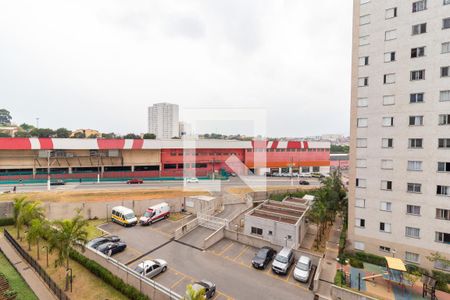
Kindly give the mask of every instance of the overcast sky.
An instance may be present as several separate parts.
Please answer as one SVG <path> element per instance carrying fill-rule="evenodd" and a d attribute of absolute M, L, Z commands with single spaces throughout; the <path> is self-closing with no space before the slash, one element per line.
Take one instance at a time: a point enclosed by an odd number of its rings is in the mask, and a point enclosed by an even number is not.
<path fill-rule="evenodd" d="M 0 107 L 10 110 L 15 123 L 36 123 L 36 117 L 40 117 L 40 127 L 94 128 L 104 132 L 145 132 L 147 128 L 147 106 L 157 102 L 177 103 L 183 108 L 257 108 L 267 110 L 267 135 L 272 136 L 299 136 L 349 132 L 352 1 L 323 0 L 319 1 L 287 0 L 198 0 L 92 1 L 14 1 L 0 1 Z M 248 132 L 247 128 L 225 125 L 212 128 L 227 133 Z"/>

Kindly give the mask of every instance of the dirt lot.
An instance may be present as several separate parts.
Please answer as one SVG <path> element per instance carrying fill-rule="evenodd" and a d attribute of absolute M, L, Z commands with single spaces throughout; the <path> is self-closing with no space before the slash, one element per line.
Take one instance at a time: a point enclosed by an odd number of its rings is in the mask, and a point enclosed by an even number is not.
<path fill-rule="evenodd" d="M 180 189 L 166 189 L 162 190 L 152 189 L 153 190 L 145 189 L 139 189 L 137 190 L 115 190 L 81 191 L 62 191 L 40 192 L 32 192 L 16 194 L 4 194 L 0 195 L 0 201 L 10 201 L 18 196 L 25 196 L 31 200 L 36 200 L 44 202 L 93 202 L 100 201 L 131 200 L 142 200 L 155 199 L 172 198 L 199 195 L 207 195 L 207 192 L 195 191 L 184 191 Z"/>

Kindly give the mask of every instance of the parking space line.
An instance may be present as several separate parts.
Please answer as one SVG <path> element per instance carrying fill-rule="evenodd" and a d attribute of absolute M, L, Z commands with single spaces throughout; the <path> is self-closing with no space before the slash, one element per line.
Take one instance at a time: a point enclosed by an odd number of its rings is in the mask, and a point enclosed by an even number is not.
<path fill-rule="evenodd" d="M 231 242 L 223 251 L 218 254 L 220 256 L 222 256 L 232 245 L 233 247 L 234 242 Z"/>
<path fill-rule="evenodd" d="M 286 278 L 285 281 L 288 281 L 292 274 L 295 268 L 295 265 L 294 265 L 292 266 L 291 267 L 291 271 L 290 269 L 289 273 Z"/>
<path fill-rule="evenodd" d="M 187 278 L 183 275 L 182 274 L 182 278 L 177 281 L 173 284 L 172 284 L 170 288 L 173 289 L 182 281 Z"/>
<path fill-rule="evenodd" d="M 237 257 L 234 258 L 234 259 L 236 262 L 239 258 L 240 257 L 250 248 L 248 245 L 244 247 L 244 248 Z"/>

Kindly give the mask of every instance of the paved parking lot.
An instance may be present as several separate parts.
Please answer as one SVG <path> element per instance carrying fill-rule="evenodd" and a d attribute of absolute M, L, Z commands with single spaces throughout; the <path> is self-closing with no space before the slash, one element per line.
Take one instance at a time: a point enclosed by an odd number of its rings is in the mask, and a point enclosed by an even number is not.
<path fill-rule="evenodd" d="M 130 228 L 126 228 L 119 225 L 110 223 L 101 226 L 102 229 L 112 234 L 119 235 L 128 245 L 126 250 L 113 257 L 124 263 L 128 263 L 130 268 L 134 268 L 144 260 L 160 258 L 168 261 L 168 270 L 153 279 L 184 296 L 186 285 L 202 279 L 210 280 L 217 285 L 217 293 L 214 299 L 281 299 L 285 300 L 296 299 L 313 299 L 313 294 L 307 289 L 307 285 L 298 282 L 292 278 L 293 266 L 287 276 L 279 276 L 272 273 L 269 265 L 266 270 L 256 270 L 251 265 L 251 260 L 256 252 L 256 248 L 250 247 L 231 240 L 223 239 L 204 252 L 194 247 L 171 240 L 171 236 L 167 229 L 176 225 L 168 224 L 169 220 L 165 220 L 147 227 L 137 226 Z"/>

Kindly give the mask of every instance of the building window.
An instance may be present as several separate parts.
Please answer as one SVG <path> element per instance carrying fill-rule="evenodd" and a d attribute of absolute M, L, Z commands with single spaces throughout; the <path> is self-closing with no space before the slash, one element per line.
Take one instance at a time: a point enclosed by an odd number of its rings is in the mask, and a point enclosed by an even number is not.
<path fill-rule="evenodd" d="M 387 106 L 388 105 L 394 105 L 395 103 L 395 96 L 393 95 L 386 95 L 384 96 L 383 97 L 383 105 Z"/>
<path fill-rule="evenodd" d="M 379 246 L 379 251 L 384 252 L 390 253 L 391 252 L 391 248 L 389 247 L 383 246 Z"/>
<path fill-rule="evenodd" d="M 411 262 L 414 263 L 418 263 L 419 261 L 419 254 L 406 251 L 405 254 L 405 261 Z"/>
<path fill-rule="evenodd" d="M 447 29 L 450 28 L 450 18 L 447 18 L 443 19 L 443 29 Z"/>
<path fill-rule="evenodd" d="M 394 126 L 394 118 L 392 117 L 383 117 L 382 121 L 383 127 L 390 127 Z"/>
<path fill-rule="evenodd" d="M 366 168 L 367 166 L 367 160 L 365 159 L 357 159 L 356 162 L 356 167 L 359 168 Z"/>
<path fill-rule="evenodd" d="M 380 204 L 380 210 L 382 211 L 391 212 L 392 210 L 392 203 L 390 202 L 381 201 Z"/>
<path fill-rule="evenodd" d="M 358 98 L 357 106 L 360 107 L 367 107 L 368 105 L 368 98 Z"/>
<path fill-rule="evenodd" d="M 369 78 L 367 77 L 362 77 L 358 79 L 358 86 L 361 87 L 367 87 L 369 84 Z"/>
<path fill-rule="evenodd" d="M 357 138 L 356 144 L 357 143 L 356 147 L 359 148 L 367 148 L 367 139 L 365 138 Z"/>
<path fill-rule="evenodd" d="M 359 250 L 364 251 L 365 249 L 365 243 L 356 241 L 354 243 L 354 248 L 355 250 Z"/>
<path fill-rule="evenodd" d="M 440 91 L 440 100 L 441 102 L 446 101 L 450 101 L 450 90 L 446 90 L 444 91 Z"/>
<path fill-rule="evenodd" d="M 355 207 L 361 208 L 365 208 L 365 199 L 361 199 L 357 198 L 355 200 Z"/>
<path fill-rule="evenodd" d="M 450 42 L 444 42 L 446 43 L 442 43 L 442 47 L 441 52 L 442 54 L 449 53 L 450 53 Z"/>
<path fill-rule="evenodd" d="M 410 227 L 406 227 L 405 230 L 405 235 L 406 237 L 415 238 L 420 238 L 420 229 L 418 228 Z"/>
<path fill-rule="evenodd" d="M 434 263 L 434 268 L 446 271 L 446 272 L 450 272 L 450 265 L 446 262 L 442 260 L 436 260 Z M 450 4 L 450 0 L 443 0 L 449 2 L 446 4 Z"/>
<path fill-rule="evenodd" d="M 425 56 L 425 47 L 420 47 L 416 48 L 412 48 L 411 51 L 411 58 L 414 58 L 421 57 Z"/>
<path fill-rule="evenodd" d="M 421 184 L 417 183 L 407 183 L 407 192 L 412 193 L 421 193 Z"/>
<path fill-rule="evenodd" d="M 381 169 L 388 170 L 392 170 L 393 168 L 393 160 L 389 159 L 385 159 L 381 160 Z"/>
<path fill-rule="evenodd" d="M 391 233 L 391 225 L 390 223 L 380 222 L 379 226 L 379 230 L 382 232 L 387 233 Z"/>
<path fill-rule="evenodd" d="M 392 181 L 390 181 L 382 180 L 381 183 L 381 190 L 390 191 L 392 191 Z"/>
<path fill-rule="evenodd" d="M 370 24 L 370 15 L 362 15 L 364 16 L 360 16 L 360 25 L 365 25 Z"/>
<path fill-rule="evenodd" d="M 423 103 L 424 101 L 424 93 L 412 93 L 414 94 L 410 94 L 410 103 Z"/>
<path fill-rule="evenodd" d="M 448 66 L 444 67 L 441 67 L 441 77 L 449 77 L 449 71 L 450 67 Z"/>
<path fill-rule="evenodd" d="M 438 125 L 449 125 L 450 123 L 450 114 L 440 114 L 439 117 Z"/>
<path fill-rule="evenodd" d="M 273 234 L 273 233 L 270 229 L 268 232 L 269 237 L 270 236 L 274 235 Z"/>
<path fill-rule="evenodd" d="M 411 71 L 410 74 L 410 80 L 413 81 L 424 80 L 425 78 L 425 70 L 418 70 L 414 71 Z"/>
<path fill-rule="evenodd" d="M 393 138 L 382 138 L 382 148 L 393 148 Z"/>
<path fill-rule="evenodd" d="M 357 121 L 357 127 L 360 128 L 368 127 L 368 119 L 366 118 L 358 118 Z"/>
<path fill-rule="evenodd" d="M 450 186 L 437 185 L 437 190 L 436 194 L 439 195 L 450 196 Z"/>
<path fill-rule="evenodd" d="M 417 1 L 412 3 L 412 13 L 422 11 L 427 9 L 427 0 L 420 0 L 422 1 Z"/>
<path fill-rule="evenodd" d="M 366 188 L 367 184 L 367 183 L 366 179 L 356 178 L 356 187 L 361 188 Z"/>
<path fill-rule="evenodd" d="M 363 56 L 365 57 L 360 57 L 359 60 L 359 66 L 365 66 L 369 65 L 369 57 L 367 56 Z"/>
<path fill-rule="evenodd" d="M 397 17 L 397 7 L 392 8 L 386 9 L 385 14 L 385 19 L 389 19 Z"/>
<path fill-rule="evenodd" d="M 410 171 L 422 171 L 422 161 L 408 161 L 407 170 Z"/>
<path fill-rule="evenodd" d="M 410 215 L 420 216 L 421 208 L 420 206 L 414 205 L 407 205 L 407 214 Z"/>
<path fill-rule="evenodd" d="M 261 235 L 263 234 L 263 230 L 261 228 L 251 227 L 251 234 L 258 235 L 262 236 Z"/>
<path fill-rule="evenodd" d="M 426 23 L 422 23 L 422 24 L 413 25 L 412 28 L 412 35 L 416 35 L 426 33 L 427 28 L 427 24 Z"/>
<path fill-rule="evenodd" d="M 421 116 L 410 116 L 409 119 L 409 125 L 412 126 L 423 126 L 423 118 L 425 117 Z"/>
<path fill-rule="evenodd" d="M 441 138 L 439 139 L 438 140 L 438 148 L 444 149 L 446 148 L 450 148 L 450 138 Z"/>
<path fill-rule="evenodd" d="M 369 45 L 369 35 L 365 35 L 367 36 L 361 36 L 359 39 L 359 46 L 362 46 Z"/>
<path fill-rule="evenodd" d="M 450 172 L 450 162 L 438 162 L 438 172 Z"/>
<path fill-rule="evenodd" d="M 415 149 L 422 148 L 423 146 L 423 139 L 421 138 L 411 138 L 409 139 L 408 140 L 408 147 L 411 149 Z"/>
<path fill-rule="evenodd" d="M 395 30 L 389 30 L 385 32 L 385 41 L 389 41 L 394 40 L 397 38 L 397 30 L 393 29 Z"/>
<path fill-rule="evenodd" d="M 448 209 L 436 209 L 436 219 L 445 220 L 450 220 L 450 210 Z"/>
<path fill-rule="evenodd" d="M 320 167 L 314 166 L 312 168 L 312 172 L 316 173 L 320 172 Z"/>
<path fill-rule="evenodd" d="M 365 219 L 356 218 L 355 221 L 355 225 L 356 227 L 365 228 Z"/>
<path fill-rule="evenodd" d="M 435 232 L 435 241 L 439 243 L 450 244 L 450 233 L 439 232 Z"/>
<path fill-rule="evenodd" d="M 394 51 L 390 52 L 386 52 L 384 55 L 384 61 L 385 63 L 392 62 L 396 60 L 396 52 Z"/>
<path fill-rule="evenodd" d="M 383 78 L 383 83 L 386 84 L 391 84 L 395 83 L 395 74 L 393 73 L 389 74 L 385 74 Z"/>

